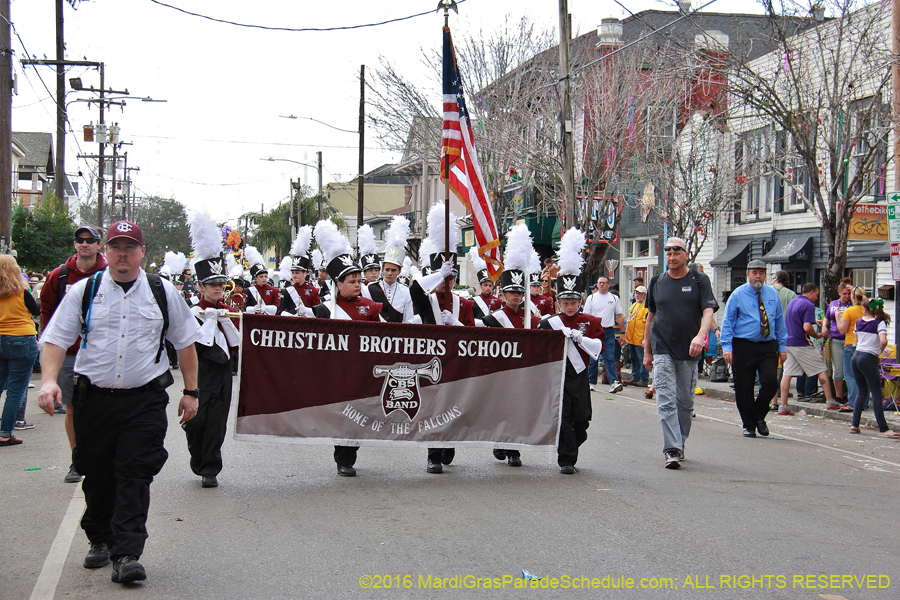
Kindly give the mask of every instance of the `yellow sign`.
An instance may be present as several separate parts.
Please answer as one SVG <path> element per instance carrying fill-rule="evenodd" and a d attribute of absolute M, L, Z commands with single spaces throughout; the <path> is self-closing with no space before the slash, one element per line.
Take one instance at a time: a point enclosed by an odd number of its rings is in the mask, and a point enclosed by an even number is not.
<path fill-rule="evenodd" d="M 888 241 L 888 229 L 887 206 L 875 204 L 858 204 L 854 208 L 851 218 L 848 240 Z"/>

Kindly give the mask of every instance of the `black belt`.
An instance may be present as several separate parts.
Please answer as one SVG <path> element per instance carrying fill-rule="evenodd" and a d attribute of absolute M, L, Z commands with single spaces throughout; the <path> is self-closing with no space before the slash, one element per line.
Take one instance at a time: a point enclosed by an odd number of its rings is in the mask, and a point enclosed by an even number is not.
<path fill-rule="evenodd" d="M 140 392 L 150 390 L 154 390 L 163 391 L 174 383 L 174 378 L 169 370 L 145 384 L 134 388 L 121 389 L 117 388 L 103 388 L 92 384 L 87 376 L 79 374 L 75 374 L 75 389 L 84 392 L 91 390 L 107 392 L 111 394 L 122 393 Z"/>

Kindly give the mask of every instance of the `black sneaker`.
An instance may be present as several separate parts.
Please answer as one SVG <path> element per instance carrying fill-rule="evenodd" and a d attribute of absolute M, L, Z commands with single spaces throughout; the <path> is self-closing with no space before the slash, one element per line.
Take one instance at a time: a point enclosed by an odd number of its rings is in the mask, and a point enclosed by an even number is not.
<path fill-rule="evenodd" d="M 74 467 L 74 465 L 70 465 L 69 471 L 64 478 L 65 483 L 79 483 L 82 479 L 82 475 L 78 473 Z"/>
<path fill-rule="evenodd" d="M 147 576 L 144 567 L 137 560 L 134 556 L 125 556 L 117 558 L 113 562 L 113 568 L 111 577 L 111 581 L 115 583 L 126 583 L 146 580 Z"/>
<path fill-rule="evenodd" d="M 215 475 L 203 475 L 201 481 L 201 486 L 204 488 L 213 488 L 218 487 L 217 479 Z"/>
<path fill-rule="evenodd" d="M 514 467 L 522 467 L 522 462 L 519 456 L 508 455 L 507 458 L 508 465 Z"/>
<path fill-rule="evenodd" d="M 499 449 L 494 449 L 493 452 L 493 456 L 498 460 L 502 461 L 507 459 L 507 454 L 505 450 Z"/>
<path fill-rule="evenodd" d="M 578 472 L 578 469 L 573 465 L 564 465 L 559 467 L 560 473 L 568 475 L 574 474 Z"/>
<path fill-rule="evenodd" d="M 427 463 L 427 467 L 426 472 L 432 474 L 438 474 L 442 473 L 442 464 L 440 461 L 429 459 Z"/>
<path fill-rule="evenodd" d="M 107 543 L 91 543 L 89 551 L 84 560 L 83 567 L 89 569 L 101 568 L 109 564 L 109 555 Z"/>
<path fill-rule="evenodd" d="M 674 449 L 665 451 L 665 468 L 670 469 L 676 469 L 680 468 L 680 452 Z"/>

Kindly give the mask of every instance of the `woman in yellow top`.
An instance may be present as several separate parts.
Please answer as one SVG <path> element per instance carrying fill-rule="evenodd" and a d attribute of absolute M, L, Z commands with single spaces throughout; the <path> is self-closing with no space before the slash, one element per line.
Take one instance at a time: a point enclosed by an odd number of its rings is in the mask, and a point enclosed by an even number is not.
<path fill-rule="evenodd" d="M 848 404 L 852 409 L 854 405 L 858 386 L 852 372 L 851 363 L 852 356 L 856 349 L 856 343 L 855 326 L 858 319 L 864 316 L 865 312 L 864 306 L 867 302 L 864 289 L 855 286 L 852 296 L 852 306 L 844 310 L 842 315 L 837 322 L 840 333 L 845 335 L 845 343 L 843 359 L 844 363 L 844 376 L 847 388 L 848 398 Z M 863 409 L 867 409 L 869 396 L 863 399 Z"/>
<path fill-rule="evenodd" d="M 635 290 L 635 301 L 630 307 L 625 319 L 626 326 L 625 341 L 630 351 L 632 366 L 632 380 L 631 384 L 640 387 L 648 387 L 649 372 L 643 364 L 643 357 L 644 353 L 642 343 L 648 311 L 646 304 L 647 289 L 643 286 L 638 286 Z"/>
<path fill-rule="evenodd" d="M 39 314 L 40 310 L 35 300 L 28 291 L 28 286 L 24 280 L 20 269 L 14 258 L 8 255 L 0 255 L 0 387 L 0 391 L 5 388 L 7 393 L 0 421 L 0 446 L 10 446 L 23 443 L 11 433 L 21 405 L 25 398 L 34 363 L 37 358 L 36 331 L 32 316 Z"/>

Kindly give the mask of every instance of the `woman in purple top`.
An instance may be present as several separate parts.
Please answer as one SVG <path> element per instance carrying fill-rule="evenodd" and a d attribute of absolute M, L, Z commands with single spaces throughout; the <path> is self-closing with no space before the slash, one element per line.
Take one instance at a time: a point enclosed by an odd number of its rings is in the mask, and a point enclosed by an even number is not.
<path fill-rule="evenodd" d="M 867 393 L 871 391 L 875 417 L 881 434 L 885 437 L 900 438 L 900 434 L 889 429 L 884 417 L 882 399 L 881 379 L 879 368 L 879 356 L 884 350 L 887 344 L 887 325 L 891 318 L 883 312 L 884 301 L 877 297 L 864 303 L 865 315 L 857 320 L 855 328 L 857 339 L 856 349 L 851 361 L 853 375 L 857 383 L 857 395 L 854 407 L 850 432 L 858 434 L 863 401 Z"/>

